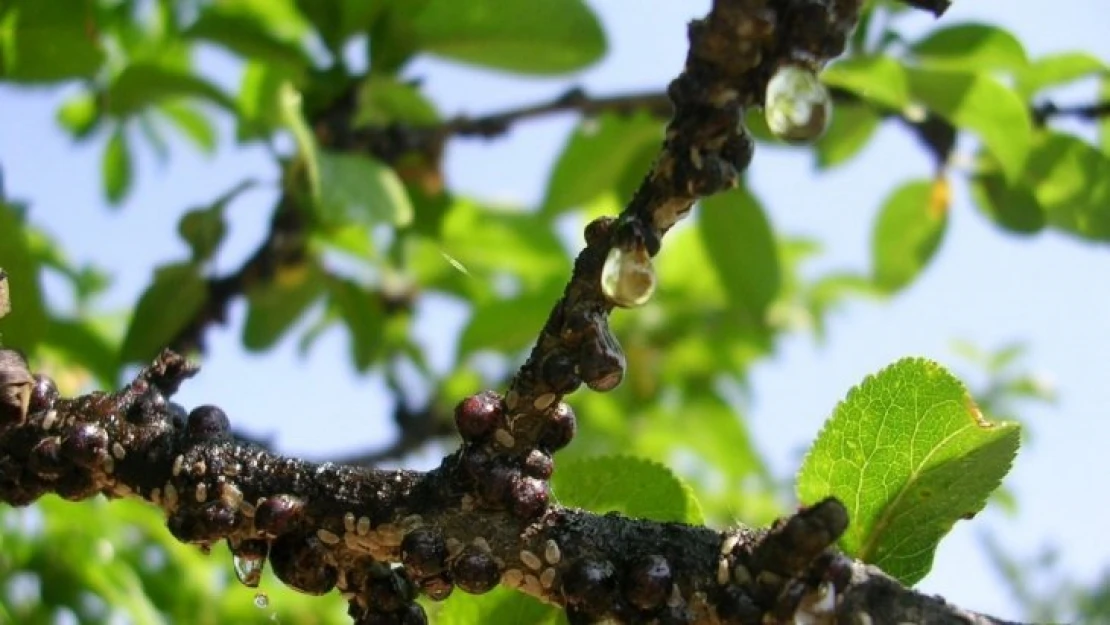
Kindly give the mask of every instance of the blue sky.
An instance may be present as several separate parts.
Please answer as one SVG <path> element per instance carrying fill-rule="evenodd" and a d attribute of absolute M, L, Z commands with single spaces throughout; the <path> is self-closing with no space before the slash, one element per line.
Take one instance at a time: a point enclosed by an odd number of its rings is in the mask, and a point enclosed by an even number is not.
<path fill-rule="evenodd" d="M 948 235 L 934 263 L 912 287 L 888 304 L 856 303 L 833 317 L 824 345 L 806 336 L 791 336 L 754 374 L 750 421 L 756 440 L 778 474 L 788 479 L 799 463 L 799 455 L 838 400 L 863 377 L 906 355 L 927 356 L 960 370 L 951 342 L 962 337 L 989 348 L 1022 339 L 1030 346 L 1029 362 L 1053 381 L 1062 399 L 1055 406 L 1024 411 L 1036 439 L 1021 452 L 1009 481 L 1022 507 L 1017 519 L 992 512 L 960 525 L 939 549 L 935 570 L 920 586 L 962 605 L 1008 617 L 1020 616 L 982 558 L 976 537 L 984 531 L 1026 555 L 1047 542 L 1061 546 L 1065 568 L 1088 579 L 1110 562 L 1110 543 L 1090 538 L 1102 535 L 1110 510 L 1098 487 L 1110 469 L 1104 441 L 1110 440 L 1110 388 L 1104 356 L 1110 346 L 1110 299 L 1102 286 L 1110 270 L 1106 250 L 1051 233 L 1025 240 L 1004 235 L 977 215 L 962 184 L 957 184 Z M 176 235 L 176 220 L 184 208 L 204 204 L 249 175 L 271 183 L 277 174 L 261 149 L 233 149 L 231 128 L 224 125 L 220 152 L 207 158 L 178 143 L 167 166 L 144 152 L 139 159 L 136 190 L 122 209 L 108 209 L 102 199 L 98 157 L 104 138 L 74 147 L 54 127 L 54 109 L 65 91 L 20 92 L 0 88 L 0 156 L 8 195 L 31 202 L 33 221 L 53 234 L 77 261 L 92 261 L 117 275 L 105 303 L 120 307 L 134 301 L 156 264 L 182 258 L 187 251 Z M 180 399 L 184 404 L 220 403 L 238 425 L 270 437 L 287 452 L 323 457 L 387 442 L 393 432 L 381 383 L 350 371 L 343 332 L 329 332 L 304 362 L 291 340 L 262 356 L 245 354 L 237 345 L 244 309 L 236 306 L 229 327 L 210 332 L 210 353 L 201 376 L 184 387 Z M 907 134 L 893 127 L 883 130 L 859 159 L 832 174 L 816 177 L 804 150 L 759 149 L 749 177 L 780 232 L 817 237 L 826 247 L 817 267 L 867 270 L 871 219 L 883 198 L 904 179 L 929 176 L 931 165 Z M 660 88 L 680 70 L 685 51 L 685 21 L 704 13 L 709 1 L 593 0 L 610 37 L 610 53 L 602 63 L 576 77 L 557 80 L 524 80 L 429 60 L 417 62 L 408 73 L 420 77 L 444 113 L 480 113 L 547 99 L 575 84 L 597 94 Z M 536 203 L 574 117 L 559 116 L 527 124 L 496 141 L 466 140 L 449 144 L 446 175 L 454 189 L 486 197 Z M 1082 48 L 1110 61 L 1110 13 L 1100 0 L 1065 0 L 1052 4 L 998 0 L 958 2 L 943 21 L 991 21 L 1015 31 L 1032 55 Z M 263 188 L 233 204 L 229 247 L 216 263 L 222 270 L 236 266 L 262 234 L 275 192 Z M 204 68 L 229 86 L 237 83 L 233 68 L 218 53 L 203 56 Z M 420 327 L 432 338 L 460 321 L 425 314 Z M 1075 89 L 1066 94 L 1067 101 L 1090 102 L 1094 89 Z M 907 30 L 918 33 L 932 22 L 925 16 L 907 19 Z"/>

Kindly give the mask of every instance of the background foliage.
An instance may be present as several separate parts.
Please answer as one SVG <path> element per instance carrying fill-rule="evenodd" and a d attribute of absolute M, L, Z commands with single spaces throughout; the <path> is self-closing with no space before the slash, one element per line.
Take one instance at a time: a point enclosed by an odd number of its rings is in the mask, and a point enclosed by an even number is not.
<path fill-rule="evenodd" d="M 579 72 L 607 54 L 606 33 L 590 6 L 578 0 L 263 1 L 7 0 L 0 5 L 0 75 L 6 99 L 47 87 L 65 96 L 56 113 L 59 131 L 98 152 L 104 196 L 116 211 L 174 211 L 180 243 L 125 309 L 104 304 L 115 269 L 74 257 L 50 226 L 64 215 L 0 194 L 0 264 L 10 275 L 14 311 L 0 326 L 5 344 L 21 348 L 71 392 L 92 386 L 109 387 L 167 343 L 215 360 L 226 346 L 203 340 L 232 307 L 246 306 L 236 339 L 243 350 L 265 354 L 291 343 L 309 359 L 320 339 L 344 332 L 351 370 L 372 378 L 397 400 L 398 453 L 415 463 L 453 444 L 449 410 L 459 398 L 481 387 L 500 388 L 528 348 L 563 285 L 585 221 L 615 211 L 628 199 L 660 145 L 664 120 L 647 94 L 638 106 L 591 109 L 588 95 L 568 94 L 561 108 L 588 112 L 565 140 L 540 201 L 530 205 L 471 196 L 443 177 L 442 156 L 457 135 L 497 136 L 506 129 L 446 115 L 407 68 L 428 55 L 526 80 Z M 560 457 L 555 489 L 562 503 L 670 520 L 764 524 L 790 505 L 790 491 L 767 464 L 744 419 L 752 370 L 790 336 L 812 331 L 821 336 L 832 311 L 860 298 L 890 300 L 912 286 L 950 237 L 952 195 L 965 189 L 1001 237 L 1057 232 L 1083 246 L 1110 240 L 1110 126 L 1095 108 L 1067 110 L 1047 105 L 1056 89 L 1086 80 L 1110 98 L 1106 62 L 1081 50 L 1030 58 L 1017 38 L 992 24 L 943 21 L 924 36 L 903 35 L 901 8 L 875 1 L 844 58 L 822 74 L 837 103 L 833 124 L 811 150 L 817 171 L 831 171 L 853 162 L 883 130 L 894 126 L 919 138 L 934 165 L 912 180 L 875 180 L 891 190 L 873 214 L 869 270 L 811 271 L 821 243 L 776 229 L 769 207 L 776 199 L 747 188 L 705 201 L 694 222 L 672 233 L 657 263 L 661 287 L 648 307 L 612 318 L 634 372 L 614 393 L 574 395 L 581 435 Z M 226 553 L 206 558 L 172 541 L 154 512 L 137 505 L 71 505 L 48 499 L 30 510 L 2 510 L 0 616 L 16 622 L 108 622 L 122 614 L 136 622 L 344 622 L 339 600 L 297 597 L 274 582 L 264 584 L 270 605 L 258 609 L 251 590 L 236 587 Z M 217 149 L 228 129 L 242 149 L 263 148 L 268 167 L 226 188 L 212 188 L 205 205 L 141 207 L 127 204 L 151 159 L 166 166 Z M 983 384 L 971 390 L 991 420 L 1014 417 L 1016 401 L 1047 395 L 1022 369 L 1019 347 L 986 354 L 966 348 Z M 1105 615 L 1105 590 L 1074 588 L 1051 596 L 1030 590 L 1029 572 L 996 547 L 993 552 L 1033 616 Z M 229 259 L 226 250 L 245 196 L 256 192 L 276 198 L 268 215 L 251 215 L 258 236 L 253 253 Z M 497 610 L 506 623 L 534 608 L 509 595 L 447 601 L 440 622 L 472 622 L 476 610 Z M 230 82 L 201 62 L 214 52 L 232 59 L 239 74 Z M 775 145 L 757 111 L 748 120 L 763 152 Z M 428 311 L 441 311 L 459 330 L 428 329 Z M 127 232 L 103 245 L 123 245 L 148 233 Z M 645 489 L 614 488 L 622 479 Z"/>

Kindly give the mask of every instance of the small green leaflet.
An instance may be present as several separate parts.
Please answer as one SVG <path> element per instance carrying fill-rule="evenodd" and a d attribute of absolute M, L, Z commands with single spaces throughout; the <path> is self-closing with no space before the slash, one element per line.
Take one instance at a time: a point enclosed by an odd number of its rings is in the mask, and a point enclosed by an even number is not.
<path fill-rule="evenodd" d="M 174 338 L 189 322 L 204 303 L 207 296 L 207 285 L 196 264 L 189 263 L 162 266 L 156 270 L 152 281 L 138 301 L 121 348 L 121 359 L 124 363 L 145 361 L 152 358 Z"/>
<path fill-rule="evenodd" d="M 106 144 L 102 157 L 101 164 L 105 193 L 110 204 L 115 205 L 120 204 L 130 189 L 133 179 L 133 167 L 130 149 L 124 127 L 120 125 L 115 130 Z"/>
<path fill-rule="evenodd" d="M 936 546 L 958 520 L 970 518 L 981 510 L 1010 468 L 1020 442 L 1020 427 L 1012 422 L 989 423 L 961 383 L 937 363 L 919 358 L 906 358 L 865 379 L 837 407 L 806 456 L 796 482 L 799 502 L 809 505 L 831 495 L 847 505 L 851 522 L 839 545 L 850 555 L 878 566 L 907 585 L 918 582 L 930 569 Z"/>
<path fill-rule="evenodd" d="M 606 456 L 571 461 L 560 464 L 552 479 L 552 489 L 560 504 L 571 507 L 579 507 L 599 513 L 615 511 L 631 517 L 663 521 L 703 524 L 703 515 L 693 490 L 664 465 L 644 459 L 628 456 Z"/>
<path fill-rule="evenodd" d="M 412 222 L 413 206 L 404 185 L 392 168 L 367 156 L 356 154 L 340 154 L 322 151 L 317 154 L 319 178 L 319 215 L 324 223 L 333 227 L 353 222 L 368 227 L 383 223 L 404 227 Z"/>
<path fill-rule="evenodd" d="M 887 292 L 895 292 L 910 284 L 927 265 L 939 247 L 947 227 L 950 190 L 945 179 L 939 178 L 934 181 L 912 181 L 904 184 L 891 194 L 877 216 L 872 235 L 873 278 L 876 285 Z"/>

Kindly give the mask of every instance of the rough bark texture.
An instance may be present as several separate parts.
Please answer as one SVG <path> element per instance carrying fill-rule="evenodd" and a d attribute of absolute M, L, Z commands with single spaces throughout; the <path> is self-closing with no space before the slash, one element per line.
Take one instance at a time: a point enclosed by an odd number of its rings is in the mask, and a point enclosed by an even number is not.
<path fill-rule="evenodd" d="M 418 623 L 424 618 L 413 600 L 420 592 L 440 599 L 453 588 L 481 594 L 501 582 L 567 610 L 571 622 L 746 623 L 998 623 L 904 588 L 877 569 L 853 562 L 831 547 L 849 523 L 844 506 L 831 499 L 803 509 L 764 530 L 743 528 L 724 531 L 573 510 L 549 503 L 551 456 L 574 438 L 576 416 L 560 399 L 583 384 L 598 392 L 618 385 L 626 362 L 606 322 L 615 305 L 600 288 L 602 268 L 612 248 L 637 250 L 649 258 L 659 252 L 664 234 L 702 197 L 734 187 L 752 157 L 752 141 L 741 121 L 746 107 L 760 104 L 769 77 L 784 62 L 815 69 L 841 52 L 858 15 L 860 0 L 716 0 L 709 15 L 690 24 L 690 49 L 684 71 L 667 89 L 675 110 L 661 153 L 622 215 L 592 222 L 564 295 L 555 305 L 530 356 L 503 395 L 488 391 L 463 400 L 454 414 L 464 444 L 432 472 L 386 471 L 283 457 L 232 438 L 227 416 L 216 406 L 200 406 L 187 413 L 168 399 L 197 368 L 168 350 L 120 391 L 61 399 L 49 378 L 33 376 L 15 352 L 0 351 L 0 501 L 23 506 L 50 492 L 75 501 L 97 496 L 141 498 L 163 508 L 169 530 L 181 541 L 204 546 L 225 539 L 239 560 L 269 564 L 285 583 L 306 593 L 343 592 L 356 623 Z"/>

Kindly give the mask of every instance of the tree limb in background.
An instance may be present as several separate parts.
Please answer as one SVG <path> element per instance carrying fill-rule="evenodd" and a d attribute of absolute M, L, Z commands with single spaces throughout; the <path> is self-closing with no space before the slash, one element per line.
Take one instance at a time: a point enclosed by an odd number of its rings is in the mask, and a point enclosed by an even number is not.
<path fill-rule="evenodd" d="M 661 154 L 621 216 L 593 221 L 563 297 L 557 302 L 531 354 L 503 395 L 487 391 L 461 401 L 454 416 L 465 444 L 430 472 L 376 470 L 283 457 L 233 440 L 227 416 L 216 406 L 199 406 L 184 416 L 168 399 L 197 368 L 167 350 L 122 390 L 63 399 L 48 377 L 31 375 L 22 358 L 8 350 L 0 361 L 0 500 L 22 506 L 49 492 L 74 501 L 99 495 L 141 498 L 161 507 L 174 537 L 203 547 L 226 539 L 242 570 L 269 564 L 284 583 L 308 594 L 342 591 L 356 623 L 420 623 L 425 619 L 416 593 L 442 599 L 454 588 L 479 595 L 502 583 L 565 609 L 572 624 L 610 618 L 628 622 L 702 623 L 829 622 L 999 623 L 905 588 L 872 567 L 851 561 L 832 548 L 850 522 L 843 504 L 826 499 L 762 529 L 721 530 L 584 512 L 549 503 L 554 453 L 573 440 L 577 419 L 561 398 L 584 383 L 596 392 L 613 389 L 624 375 L 624 357 L 606 322 L 614 306 L 633 306 L 650 294 L 651 258 L 660 251 L 663 236 L 702 197 L 734 187 L 751 160 L 753 143 L 742 123 L 745 108 L 761 103 L 770 78 L 786 64 L 811 73 L 841 51 L 860 10 L 857 0 L 827 0 L 805 3 L 716 0 L 708 16 L 689 25 L 690 47 L 684 71 L 667 89 L 675 109 Z"/>

